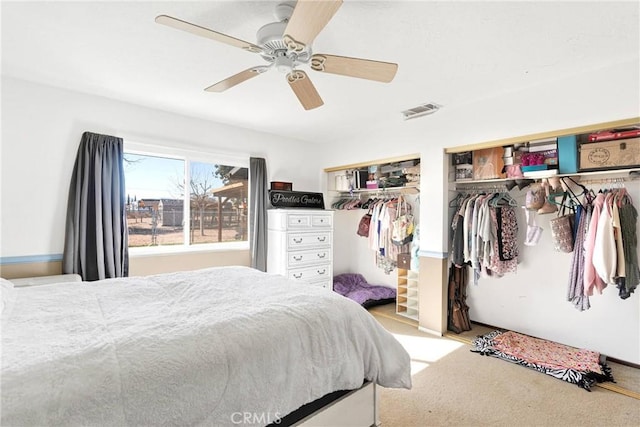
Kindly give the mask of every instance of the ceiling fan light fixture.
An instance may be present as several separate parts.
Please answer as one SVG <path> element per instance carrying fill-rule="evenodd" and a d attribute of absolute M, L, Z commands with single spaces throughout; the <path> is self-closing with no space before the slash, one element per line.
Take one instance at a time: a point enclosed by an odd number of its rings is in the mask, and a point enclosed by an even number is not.
<path fill-rule="evenodd" d="M 290 57 L 286 55 L 280 55 L 275 58 L 274 63 L 276 69 L 280 72 L 285 73 L 289 73 L 294 67 L 294 60 Z"/>

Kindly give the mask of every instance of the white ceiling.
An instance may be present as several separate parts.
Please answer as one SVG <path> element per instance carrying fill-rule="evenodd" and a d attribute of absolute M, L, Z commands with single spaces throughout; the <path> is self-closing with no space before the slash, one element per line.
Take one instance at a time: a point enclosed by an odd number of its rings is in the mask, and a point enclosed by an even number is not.
<path fill-rule="evenodd" d="M 354 134 L 358 129 L 402 120 L 401 111 L 429 101 L 453 108 L 584 72 L 612 63 L 639 59 L 639 2 L 470 1 L 346 1 L 313 43 L 313 52 L 365 58 L 399 63 L 396 79 L 387 84 L 306 70 L 326 104 L 308 112 L 301 107 L 282 75 L 275 69 L 221 93 L 205 93 L 203 88 L 252 66 L 264 64 L 261 56 L 154 23 L 158 14 L 170 15 L 254 43 L 257 28 L 274 20 L 273 9 L 277 1 L 65 2 L 2 2 L 2 74 L 228 124 L 314 142 L 334 140 Z"/>

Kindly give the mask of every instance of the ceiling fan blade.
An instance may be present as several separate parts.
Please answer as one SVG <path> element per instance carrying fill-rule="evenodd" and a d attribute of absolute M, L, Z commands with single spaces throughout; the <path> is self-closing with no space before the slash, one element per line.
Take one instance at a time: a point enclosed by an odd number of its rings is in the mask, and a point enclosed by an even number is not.
<path fill-rule="evenodd" d="M 222 92 L 232 87 L 267 71 L 269 67 L 265 66 L 259 66 L 250 68 L 232 76 L 213 85 L 206 88 L 205 87 L 205 91 L 212 92 Z"/>
<path fill-rule="evenodd" d="M 306 46 L 310 46 L 315 38 L 331 19 L 342 4 L 343 0 L 298 0 L 284 32 L 283 39 L 289 48 L 296 51 L 300 51 Z"/>
<path fill-rule="evenodd" d="M 307 110 L 313 109 L 322 106 L 324 103 L 317 91 L 305 72 L 300 70 L 294 70 L 287 75 L 287 81 L 298 98 L 303 107 Z"/>
<path fill-rule="evenodd" d="M 398 66 L 397 64 L 385 62 L 341 56 L 321 54 L 314 54 L 311 58 L 311 68 L 316 71 L 342 75 L 383 82 L 387 83 L 392 81 L 395 76 Z"/>
<path fill-rule="evenodd" d="M 201 26 L 197 25 L 175 18 L 165 15 L 160 15 L 155 18 L 155 22 L 161 24 L 207 38 L 252 52 L 257 53 L 262 52 L 262 48 L 256 45 L 209 29 Z"/>

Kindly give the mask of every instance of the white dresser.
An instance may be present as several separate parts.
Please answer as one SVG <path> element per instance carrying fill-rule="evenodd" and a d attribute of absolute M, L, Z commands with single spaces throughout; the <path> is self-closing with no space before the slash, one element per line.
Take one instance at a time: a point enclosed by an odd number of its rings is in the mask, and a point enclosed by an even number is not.
<path fill-rule="evenodd" d="M 268 251 L 267 272 L 283 275 L 302 283 L 320 286 L 333 290 L 333 211 L 323 210 L 297 209 L 269 209 L 268 214 Z"/>

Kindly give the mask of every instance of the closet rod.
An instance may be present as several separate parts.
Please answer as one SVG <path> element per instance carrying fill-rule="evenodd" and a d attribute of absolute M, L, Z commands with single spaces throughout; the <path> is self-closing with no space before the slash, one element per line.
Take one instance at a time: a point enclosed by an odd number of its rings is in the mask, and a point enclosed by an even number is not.
<path fill-rule="evenodd" d="M 608 178 L 604 178 L 585 180 L 580 180 L 579 183 L 584 185 L 595 184 L 610 184 L 621 183 L 629 181 L 640 180 L 640 175 L 631 175 L 628 177 Z"/>
<path fill-rule="evenodd" d="M 498 192 L 509 192 L 505 184 L 469 184 L 467 185 L 457 185 L 455 190 L 450 190 L 456 192 L 481 192 L 485 191 Z"/>
<path fill-rule="evenodd" d="M 382 189 L 379 191 L 355 192 L 351 193 L 346 193 L 346 192 L 338 197 L 340 199 L 365 199 L 373 197 L 397 197 L 406 193 L 399 191 L 387 191 Z"/>
<path fill-rule="evenodd" d="M 415 187 L 398 187 L 390 189 L 386 188 L 381 188 L 377 191 L 369 191 L 366 193 L 359 193 L 361 194 L 379 196 L 395 196 L 406 195 L 419 194 L 419 188 Z"/>

